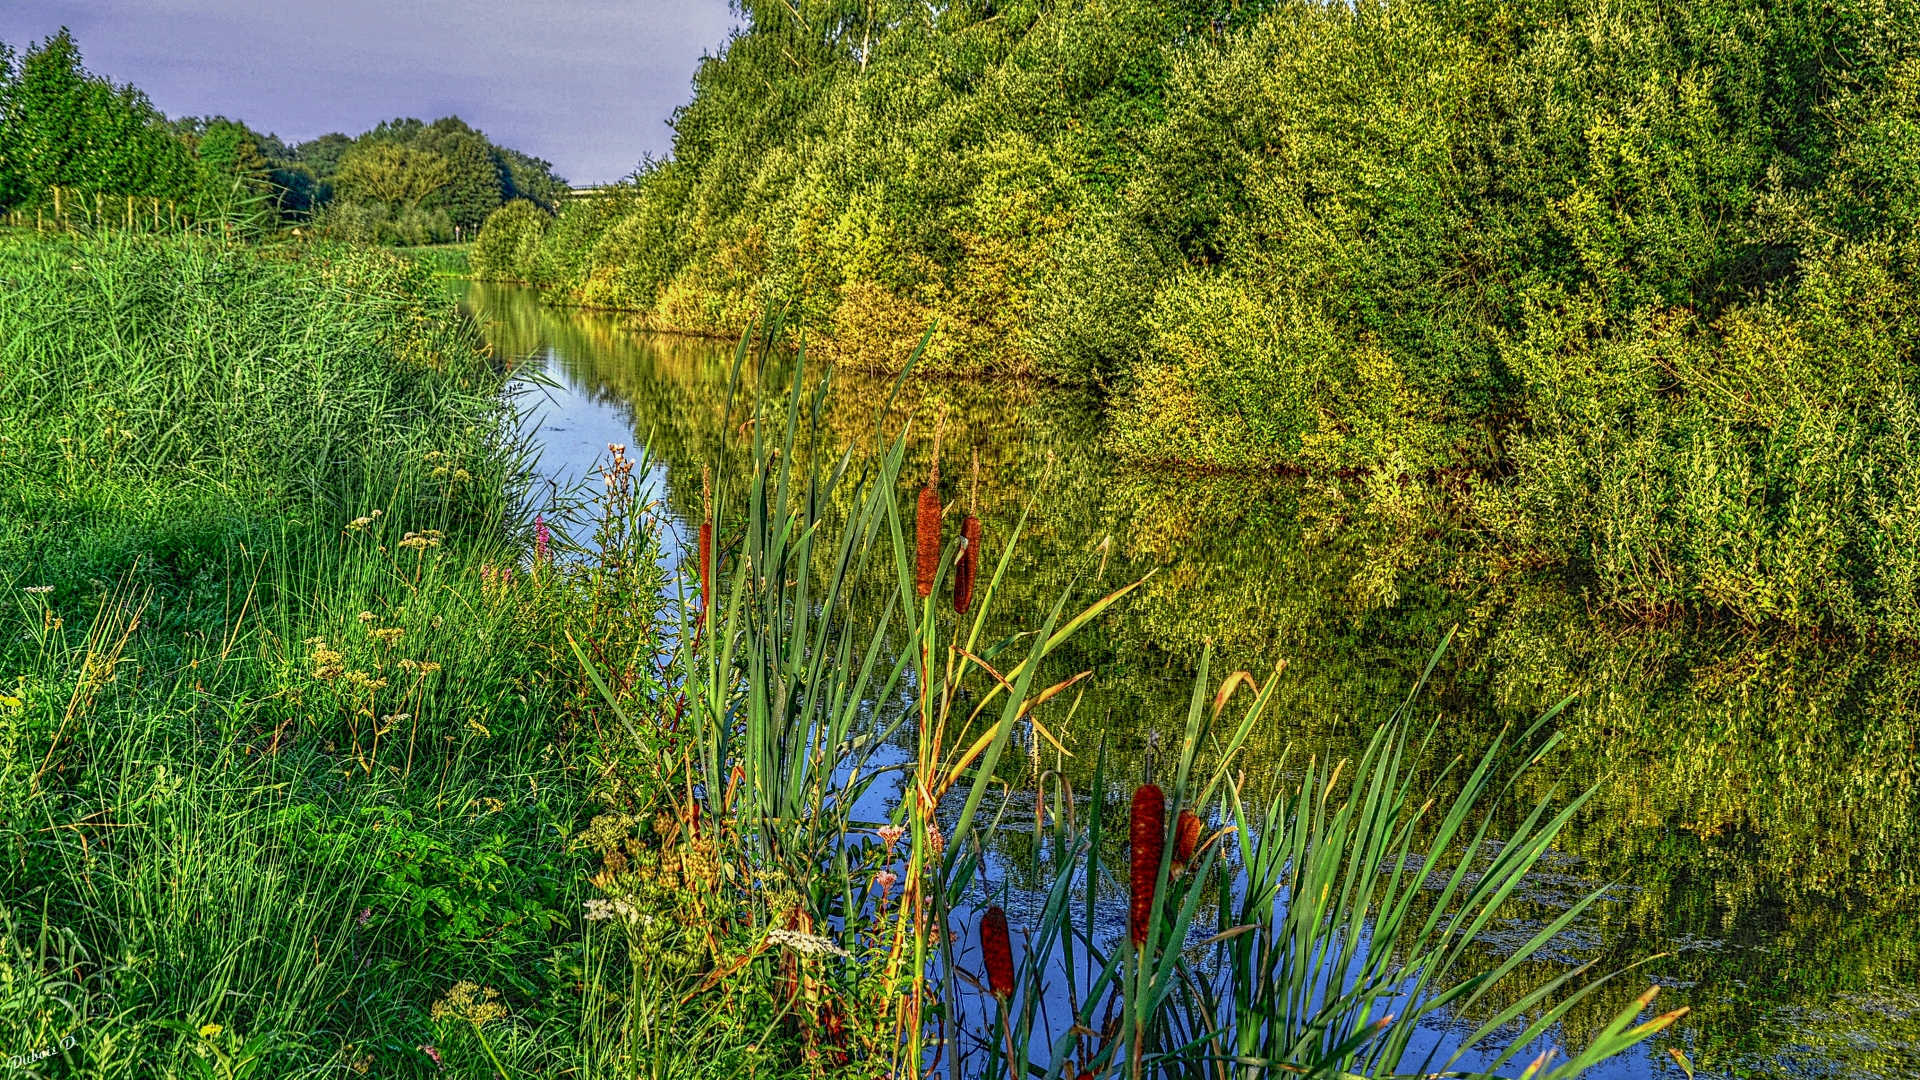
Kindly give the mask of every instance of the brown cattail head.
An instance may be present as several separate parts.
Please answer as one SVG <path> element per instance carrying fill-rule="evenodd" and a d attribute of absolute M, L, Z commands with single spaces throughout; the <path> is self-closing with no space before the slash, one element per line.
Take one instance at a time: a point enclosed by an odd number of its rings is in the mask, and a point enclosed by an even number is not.
<path fill-rule="evenodd" d="M 1148 938 L 1157 877 L 1165 845 L 1164 797 L 1160 787 L 1144 783 L 1135 790 L 1132 803 L 1130 825 L 1131 888 L 1130 931 L 1132 943 L 1137 947 L 1143 946 Z"/>
<path fill-rule="evenodd" d="M 978 518 L 970 514 L 964 518 L 961 528 L 961 534 L 965 544 L 956 564 L 952 606 L 957 613 L 966 613 L 971 607 L 977 571 L 979 550 L 982 540 L 982 525 Z"/>
<path fill-rule="evenodd" d="M 917 509 L 916 534 L 917 557 L 916 576 L 917 593 L 922 598 L 930 597 L 938 567 L 942 545 L 941 528 L 942 509 L 939 495 L 940 463 L 940 447 L 944 418 L 943 414 L 936 422 L 935 433 L 928 483 L 920 492 Z"/>
<path fill-rule="evenodd" d="M 936 487 L 930 484 L 921 490 L 918 501 L 916 533 L 917 553 L 916 582 L 918 595 L 923 598 L 930 597 L 939 563 L 942 543 L 941 532 L 941 505 Z"/>
<path fill-rule="evenodd" d="M 711 494 L 711 468 L 706 466 L 703 470 L 703 520 L 698 531 L 698 549 L 700 596 L 701 610 L 705 611 L 710 602 L 712 528 Z"/>
<path fill-rule="evenodd" d="M 713 528 L 711 522 L 703 522 L 698 529 L 698 543 L 700 603 L 700 610 L 704 611 L 709 604 L 711 573 L 711 553 Z"/>
<path fill-rule="evenodd" d="M 981 935 L 982 949 L 991 993 L 1004 1001 L 1010 999 L 1014 989 L 1014 971 L 1009 930 L 1005 912 L 998 906 L 990 906 L 981 921 Z"/>
<path fill-rule="evenodd" d="M 1175 829 L 1175 846 L 1171 869 L 1174 875 L 1182 874 L 1193 860 L 1202 829 L 1201 819 L 1190 810 L 1184 809 L 1177 815 Z"/>

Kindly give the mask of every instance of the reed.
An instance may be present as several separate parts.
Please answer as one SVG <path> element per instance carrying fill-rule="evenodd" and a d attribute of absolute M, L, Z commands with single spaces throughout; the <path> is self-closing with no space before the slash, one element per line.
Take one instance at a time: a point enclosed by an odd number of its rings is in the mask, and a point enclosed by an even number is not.
<path fill-rule="evenodd" d="M 809 389 L 800 363 L 787 387 L 784 425 L 753 392 L 752 442 L 716 465 L 714 518 L 744 538 L 718 586 L 706 639 L 682 634 L 647 729 L 690 731 L 681 768 L 667 783 L 720 823 L 724 880 L 805 882 L 788 908 L 743 883 L 713 896 L 758 942 L 681 993 L 758 971 L 805 1046 L 897 1076 L 1267 1077 L 1276 1073 L 1393 1078 L 1431 1070 L 1407 1049 L 1419 1024 L 1481 1022 L 1458 1046 L 1470 1053 L 1523 1013 L 1531 1017 L 1509 1058 L 1607 982 L 1571 974 L 1513 994 L 1489 1016 L 1481 1004 L 1593 901 L 1589 899 L 1489 968 L 1471 945 L 1585 798 L 1554 812 L 1545 797 L 1496 845 L 1486 803 L 1553 747 L 1543 726 L 1495 740 L 1462 789 L 1446 798 L 1411 788 L 1421 737 L 1400 706 L 1355 766 L 1275 773 L 1276 796 L 1260 814 L 1245 810 L 1236 757 L 1270 708 L 1280 677 L 1235 672 L 1215 688 L 1204 656 L 1177 751 L 1160 783 L 1139 786 L 1129 811 L 1127 942 L 1106 941 L 1096 916 L 1103 814 L 1053 815 L 1053 874 L 1017 964 L 1005 911 L 981 896 L 986 853 L 1009 809 L 997 776 L 1004 748 L 1020 724 L 1053 742 L 1044 709 L 1087 675 L 1036 685 L 1041 664 L 1080 628 L 1132 593 L 1131 584 L 1073 611 L 1063 593 L 1016 652 L 980 644 L 1026 518 L 1009 535 L 968 619 L 929 601 L 969 545 L 950 544 L 927 571 L 923 528 L 909 541 L 895 492 L 907 444 L 878 415 L 872 453 L 794 456 L 794 446 L 815 446 L 829 378 Z M 849 813 L 879 773 L 871 754 L 911 726 L 916 747 L 899 802 L 883 824 L 856 824 Z M 1570 1060 L 1534 1073 L 1561 1080 L 1666 1028 L 1674 1013 L 1636 1023 L 1644 995 Z M 979 908 L 986 1012 L 971 1007 L 952 928 L 967 908 Z M 736 353 L 733 397 L 765 378 L 746 338 Z M 1230 822 L 1235 870 L 1202 835 L 1208 817 Z M 1220 931 L 1196 944 L 1193 930 L 1212 909 Z M 891 594 L 855 601 L 877 578 L 895 580 Z M 1419 909 L 1432 874 L 1451 883 Z M 1093 789 L 1104 798 L 1105 749 L 1095 763 Z M 860 1035 L 861 1017 L 886 1017 L 886 1025 Z M 747 493 L 731 513 L 734 475 Z M 1046 1012 L 1064 994 L 1072 1016 Z M 868 706 L 907 697 L 897 711 Z"/>

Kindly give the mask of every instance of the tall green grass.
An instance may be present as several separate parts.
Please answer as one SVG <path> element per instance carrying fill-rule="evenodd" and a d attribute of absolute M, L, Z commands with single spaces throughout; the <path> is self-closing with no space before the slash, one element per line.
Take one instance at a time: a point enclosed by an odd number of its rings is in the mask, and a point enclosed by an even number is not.
<path fill-rule="evenodd" d="M 470 1026 L 447 997 L 459 982 L 497 991 L 506 1016 L 483 1015 L 504 1067 L 542 1070 L 561 1045 L 536 1033 L 576 1030 L 577 911 L 584 860 L 568 842 L 582 822 L 603 711 L 585 698 L 561 626 L 590 632 L 606 665 L 649 652 L 659 580 L 646 530 L 623 538 L 624 572 L 530 559 L 525 456 L 503 387 L 508 374 L 437 298 L 423 270 L 393 256 L 343 249 L 255 250 L 198 239 L 111 238 L 19 243 L 0 251 L 0 679 L 0 908 L 0 1047 L 10 1054 L 72 1039 L 71 1048 L 33 1065 L 46 1076 L 430 1075 L 439 1071 L 425 1046 L 458 1069 L 492 1067 L 462 1057 Z"/>

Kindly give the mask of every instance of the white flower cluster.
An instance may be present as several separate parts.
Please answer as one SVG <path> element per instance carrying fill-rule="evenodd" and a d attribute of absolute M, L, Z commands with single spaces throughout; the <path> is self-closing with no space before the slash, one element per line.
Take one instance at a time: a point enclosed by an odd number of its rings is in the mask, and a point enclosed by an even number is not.
<path fill-rule="evenodd" d="M 615 899 L 610 901 L 602 898 L 595 898 L 585 901 L 586 917 L 588 921 L 605 921 L 617 916 L 629 923 L 643 921 L 643 913 L 626 899 Z M 652 920 L 650 916 L 644 916 L 644 921 L 650 924 Z"/>
<path fill-rule="evenodd" d="M 787 929 L 773 929 L 768 932 L 767 940 L 771 943 L 781 945 L 800 953 L 810 955 L 831 955 L 849 959 L 852 954 L 828 938 L 811 935 Z"/>

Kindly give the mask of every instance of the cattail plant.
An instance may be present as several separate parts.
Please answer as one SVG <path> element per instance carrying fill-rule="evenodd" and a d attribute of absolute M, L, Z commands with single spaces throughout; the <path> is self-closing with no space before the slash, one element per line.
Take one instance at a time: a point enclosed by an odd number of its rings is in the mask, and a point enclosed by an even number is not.
<path fill-rule="evenodd" d="M 713 529 L 711 487 L 711 467 L 703 467 L 703 518 L 698 530 L 698 559 L 700 611 L 706 611 L 710 603 L 711 565 Z"/>
<path fill-rule="evenodd" d="M 953 596 L 953 606 L 956 613 L 965 614 L 971 607 L 977 571 L 979 553 L 982 537 L 982 527 L 977 515 L 977 502 L 979 475 L 979 454 L 975 447 L 973 458 L 973 471 L 968 513 L 962 522 L 961 533 L 964 545 L 956 563 Z"/>
<path fill-rule="evenodd" d="M 1144 947 L 1148 939 L 1157 879 L 1165 842 L 1165 801 L 1161 789 L 1153 784 L 1143 784 L 1136 789 L 1132 802 L 1130 822 L 1131 894 L 1130 919 L 1131 941 L 1136 948 Z"/>
<path fill-rule="evenodd" d="M 938 490 L 940 475 L 940 450 L 943 419 L 936 424 L 929 480 L 918 497 L 916 532 L 917 555 L 916 582 L 918 594 L 923 600 L 931 595 L 940 560 L 942 544 L 941 529 L 942 512 Z"/>
<path fill-rule="evenodd" d="M 1014 990 L 1014 971 L 1008 922 L 1003 909 L 996 905 L 988 908 L 981 922 L 981 942 L 990 992 L 1003 1002 L 1009 1000 Z"/>
<path fill-rule="evenodd" d="M 990 991 L 998 1003 L 1007 1041 L 1006 1053 L 1010 1080 L 1020 1080 L 1010 1004 L 1014 988 L 1014 971 L 1009 930 L 1005 913 L 1001 907 L 995 905 L 988 908 L 981 922 L 981 942 Z"/>
<path fill-rule="evenodd" d="M 1182 809 L 1177 816 L 1174 832 L 1175 847 L 1171 865 L 1171 874 L 1177 877 L 1183 874 L 1193 859 L 1202 829 L 1201 819 L 1190 809 Z"/>

